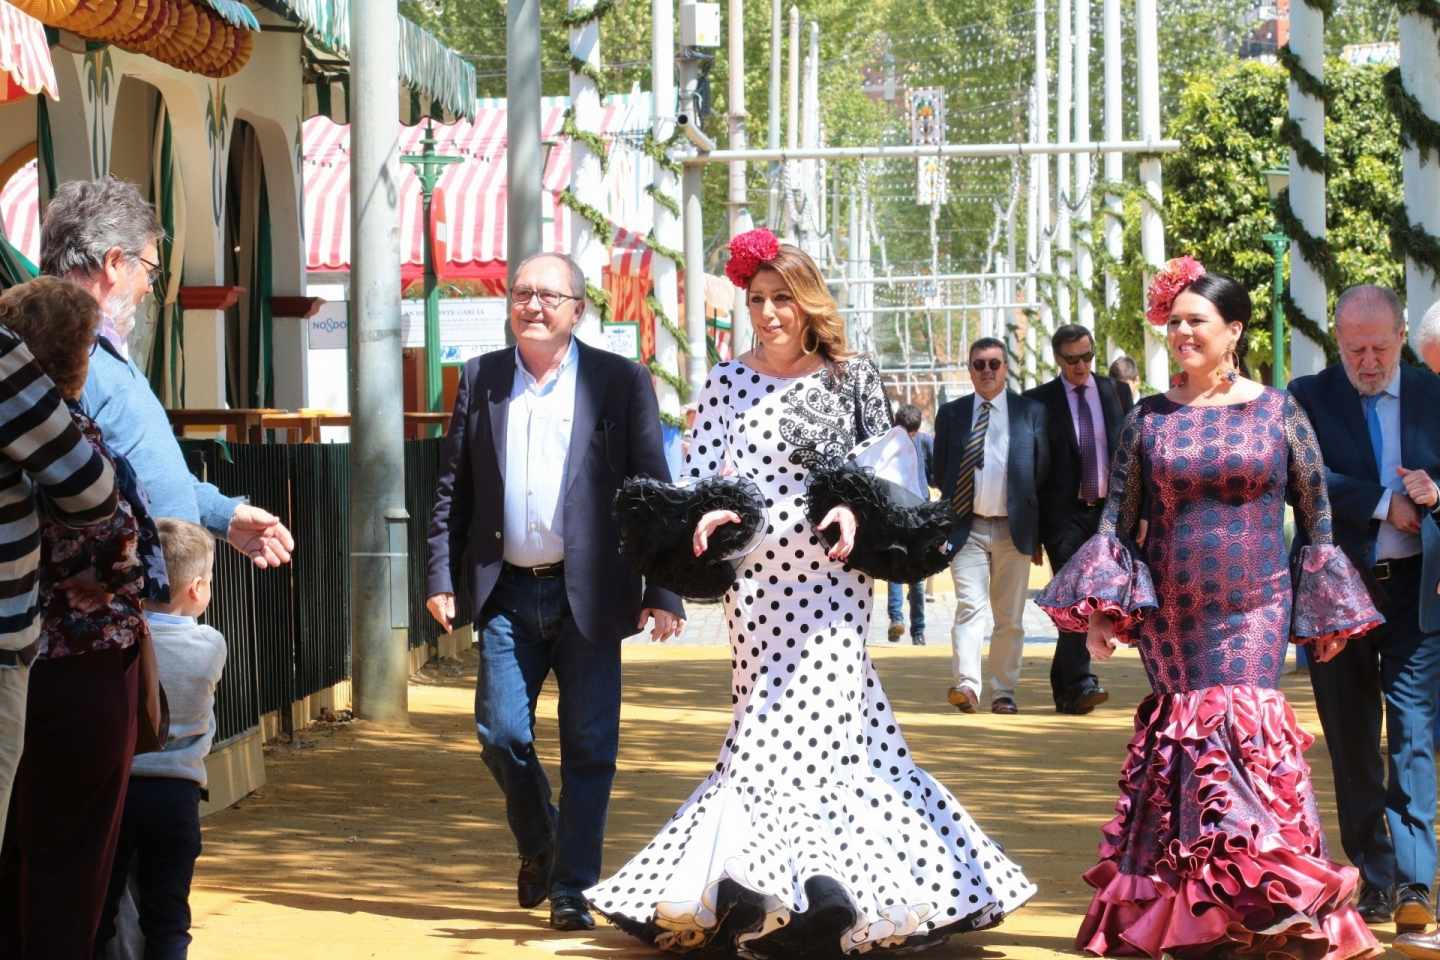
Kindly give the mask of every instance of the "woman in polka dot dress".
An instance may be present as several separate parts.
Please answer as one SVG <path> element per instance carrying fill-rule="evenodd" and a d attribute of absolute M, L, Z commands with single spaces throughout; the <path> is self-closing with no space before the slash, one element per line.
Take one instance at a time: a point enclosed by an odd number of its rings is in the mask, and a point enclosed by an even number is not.
<path fill-rule="evenodd" d="M 623 929 L 665 950 L 685 952 L 709 948 L 754 957 L 834 956 L 942 941 L 948 934 L 991 927 L 1035 893 L 1035 887 L 976 825 L 950 793 L 915 764 L 864 648 L 871 613 L 872 581 L 843 562 L 853 544 L 855 518 L 840 506 L 820 524 L 839 523 L 841 538 L 828 553 L 804 518 L 807 471 L 817 463 L 847 455 L 861 437 L 877 438 L 891 428 L 888 403 L 875 365 L 846 351 L 842 321 L 813 261 L 796 247 L 777 245 L 767 231 L 753 231 L 732 243 L 731 280 L 747 289 L 757 347 L 743 357 L 713 367 L 700 399 L 685 465 L 691 478 L 733 473 L 751 478 L 767 497 L 768 525 L 763 541 L 742 561 L 724 603 L 732 651 L 732 721 L 714 768 L 654 840 L 612 877 L 586 892 L 593 906 Z M 706 515 L 695 534 L 697 553 L 715 527 L 734 516 Z"/>
<path fill-rule="evenodd" d="M 1038 601 L 1063 629 L 1087 630 L 1091 655 L 1108 659 L 1118 639 L 1137 645 L 1154 693 L 1139 705 L 1113 818 L 1103 827 L 1099 861 L 1084 877 L 1096 890 L 1076 942 L 1080 949 L 1100 955 L 1341 959 L 1377 954 L 1380 948 L 1349 900 L 1357 882 L 1356 870 L 1329 860 L 1304 753 L 1314 739 L 1300 727 L 1278 684 L 1288 641 L 1305 642 L 1322 662 L 1381 620 L 1353 565 L 1332 542 L 1330 509 L 1319 448 L 1308 420 L 1290 395 L 1238 376 L 1236 368 L 1252 306 L 1246 289 L 1184 257 L 1162 271 L 1150 294 L 1152 320 L 1167 324 L 1169 346 L 1184 376 L 1169 393 L 1141 399 L 1128 417 L 1112 460 L 1111 494 L 1098 532 L 1060 571 Z M 1308 535 L 1292 574 L 1282 531 L 1287 498 Z M 1143 552 L 1132 540 L 1145 520 Z"/>

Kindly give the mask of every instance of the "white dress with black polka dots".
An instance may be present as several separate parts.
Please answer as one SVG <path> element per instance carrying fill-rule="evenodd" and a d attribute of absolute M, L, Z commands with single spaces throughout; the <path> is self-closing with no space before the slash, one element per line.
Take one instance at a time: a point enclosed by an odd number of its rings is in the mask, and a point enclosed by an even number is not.
<path fill-rule="evenodd" d="M 806 881 L 824 877 L 846 920 L 826 928 L 833 948 L 805 941 L 805 952 L 840 954 L 941 940 L 948 934 L 992 926 L 1034 894 L 1036 888 L 977 826 L 951 794 L 914 763 L 865 650 L 873 585 L 868 576 L 829 560 L 804 517 L 805 480 L 810 464 L 851 451 L 858 431 L 875 438 L 889 429 L 889 410 L 876 368 L 867 360 L 856 360 L 838 378 L 826 369 L 796 380 L 764 376 L 733 360 L 713 367 L 702 394 L 686 464 L 688 476 L 740 473 L 757 482 L 769 504 L 767 535 L 742 564 L 724 602 L 732 650 L 732 721 L 714 768 L 655 839 L 617 873 L 586 892 L 595 908 L 623 928 L 665 949 L 682 952 L 709 946 L 730 948 L 742 956 L 795 956 L 794 944 L 780 949 L 786 933 L 799 933 L 811 906 Z"/>

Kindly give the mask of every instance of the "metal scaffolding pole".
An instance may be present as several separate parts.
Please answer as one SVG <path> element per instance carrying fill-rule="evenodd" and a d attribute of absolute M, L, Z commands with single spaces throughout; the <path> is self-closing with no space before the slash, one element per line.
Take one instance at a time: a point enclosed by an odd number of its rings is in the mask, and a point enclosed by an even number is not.
<path fill-rule="evenodd" d="M 782 0 L 771 0 L 770 86 L 768 92 L 768 129 L 767 146 L 773 150 L 779 150 L 781 146 L 782 113 L 781 100 L 783 86 L 782 79 Z M 767 213 L 767 223 L 772 232 L 780 229 L 783 218 L 783 199 L 780 186 L 781 180 L 779 162 L 771 161 L 769 167 L 769 201 Z"/>
<path fill-rule="evenodd" d="M 351 638 L 355 712 L 361 717 L 378 722 L 403 724 L 408 720 L 407 687 L 409 668 L 408 514 L 405 507 L 400 308 L 398 181 L 399 97 L 397 35 L 399 27 L 396 0 L 375 0 L 361 13 L 358 5 L 350 9 L 352 98 L 362 107 L 352 118 L 351 144 L 352 278 L 353 317 L 349 332 L 352 474 L 350 490 Z"/>
<path fill-rule="evenodd" d="M 748 147 L 745 125 L 746 118 L 744 80 L 744 35 L 743 0 L 729 0 L 728 46 L 729 62 L 729 144 L 734 149 L 743 151 Z M 746 161 L 738 160 L 729 164 L 728 195 L 729 230 L 732 237 L 754 227 L 747 204 Z M 731 340 L 733 353 L 737 356 L 748 350 L 752 342 L 752 332 L 743 290 L 736 288 L 734 295 L 731 319 Z"/>
<path fill-rule="evenodd" d="M 1017 157 L 1044 157 L 1065 153 L 1162 155 L 1179 151 L 1181 145 L 1178 140 L 1160 138 L 1157 134 L 1153 139 L 1137 141 L 1110 141 L 1062 144 L 1037 141 L 1022 143 L 966 144 L 832 147 L 781 149 L 716 150 L 685 157 L 682 162 L 687 165 L 704 165 L 714 163 L 729 163 L 736 160 L 757 161 L 778 160 L 784 162 L 803 159 L 910 159 L 928 156 L 978 158 Z"/>
<path fill-rule="evenodd" d="M 508 280 L 513 282 L 513 272 L 525 257 L 542 250 L 541 177 L 543 167 L 541 150 L 540 0 L 507 0 L 506 88 L 507 96 L 507 260 Z M 352 15 L 358 18 L 359 8 L 356 4 Z M 389 39 L 393 46 L 395 33 Z"/>

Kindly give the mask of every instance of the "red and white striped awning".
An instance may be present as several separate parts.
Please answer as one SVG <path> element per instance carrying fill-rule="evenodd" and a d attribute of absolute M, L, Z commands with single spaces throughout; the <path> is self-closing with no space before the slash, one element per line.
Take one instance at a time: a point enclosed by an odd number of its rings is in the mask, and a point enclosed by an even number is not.
<path fill-rule="evenodd" d="M 31 160 L 15 172 L 7 182 L 0 187 L 0 224 L 9 243 L 18 250 L 33 264 L 39 264 L 40 232 L 38 175 L 37 161 Z"/>
<path fill-rule="evenodd" d="M 446 168 L 439 182 L 434 203 L 436 233 L 445 255 L 437 270 L 441 278 L 503 283 L 506 271 L 507 113 L 504 100 L 480 100 L 475 121 L 434 126 L 437 153 L 465 158 Z M 307 265 L 309 271 L 347 271 L 350 263 L 350 171 L 349 128 L 317 115 L 304 123 L 304 195 Z M 600 135 L 610 142 L 610 163 L 603 196 L 587 200 L 617 224 L 642 235 L 650 226 L 635 219 L 649 216 L 648 204 L 637 202 L 653 175 L 651 161 L 633 146 L 650 126 L 650 104 L 648 95 L 613 96 L 605 101 Z M 568 98 L 547 98 L 543 101 L 542 136 L 548 147 L 542 179 L 543 244 L 546 251 L 569 251 L 572 213 L 555 199 L 570 181 L 573 163 L 571 139 L 559 135 Z M 402 276 L 408 283 L 423 271 L 422 199 L 419 181 L 408 164 L 402 166 L 400 195 Z M 424 125 L 402 129 L 399 148 L 402 154 L 419 154 Z"/>
<path fill-rule="evenodd" d="M 54 99 L 58 99 L 55 74 L 44 27 L 40 21 L 16 8 L 4 0 L 0 0 L 0 103 L 44 92 Z"/>

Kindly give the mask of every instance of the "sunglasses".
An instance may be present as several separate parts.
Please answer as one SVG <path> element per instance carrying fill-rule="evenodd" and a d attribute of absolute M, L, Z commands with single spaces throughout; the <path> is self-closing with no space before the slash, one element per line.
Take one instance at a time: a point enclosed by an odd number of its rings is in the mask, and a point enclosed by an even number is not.
<path fill-rule="evenodd" d="M 1058 360 L 1067 365 L 1078 365 L 1090 363 L 1094 357 L 1094 352 L 1090 351 L 1085 353 L 1076 355 L 1068 355 L 1061 353 L 1057 353 Z"/>
<path fill-rule="evenodd" d="M 997 358 L 981 358 L 971 360 L 970 365 L 973 370 L 977 372 L 982 372 L 987 369 L 991 371 L 997 371 L 1005 366 L 1005 360 Z"/>

